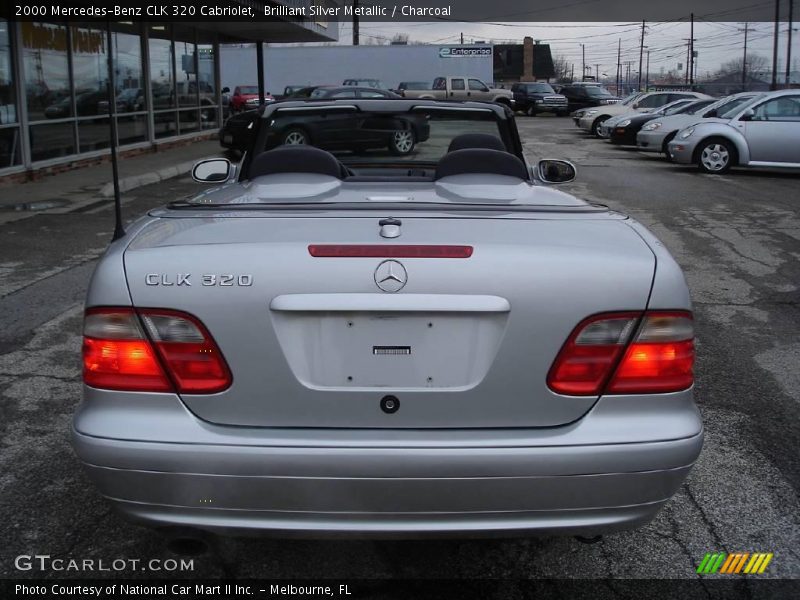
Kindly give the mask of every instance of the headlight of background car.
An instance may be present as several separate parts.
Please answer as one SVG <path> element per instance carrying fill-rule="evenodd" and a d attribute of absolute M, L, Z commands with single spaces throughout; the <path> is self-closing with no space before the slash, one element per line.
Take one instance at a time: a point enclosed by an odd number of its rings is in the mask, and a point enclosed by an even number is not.
<path fill-rule="evenodd" d="M 663 125 L 659 122 L 650 122 L 652 123 L 647 123 L 643 128 L 644 131 L 653 131 L 661 127 Z"/>
<path fill-rule="evenodd" d="M 587 116 L 590 116 L 595 114 L 599 111 L 597 110 L 591 110 L 584 114 Z"/>
<path fill-rule="evenodd" d="M 691 136 L 695 132 L 695 128 L 694 127 L 690 127 L 680 132 L 678 136 L 681 139 L 686 139 Z"/>
<path fill-rule="evenodd" d="M 629 125 L 630 125 L 631 121 L 630 119 L 626 119 L 616 124 L 617 127 L 625 127 Z"/>

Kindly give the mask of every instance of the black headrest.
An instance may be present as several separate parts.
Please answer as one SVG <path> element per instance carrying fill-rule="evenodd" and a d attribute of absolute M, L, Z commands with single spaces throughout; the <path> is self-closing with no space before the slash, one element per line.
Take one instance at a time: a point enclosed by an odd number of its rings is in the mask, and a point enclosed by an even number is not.
<path fill-rule="evenodd" d="M 448 152 L 466 149 L 489 149 L 501 151 L 506 151 L 506 147 L 500 138 L 489 134 L 481 133 L 470 133 L 460 135 L 454 138 L 449 145 Z"/>
<path fill-rule="evenodd" d="M 439 162 L 435 176 L 436 180 L 449 176 L 465 174 L 493 174 L 510 176 L 525 180 L 529 178 L 528 171 L 523 161 L 509 152 L 487 149 L 465 149 L 447 153 Z"/>
<path fill-rule="evenodd" d="M 288 146 L 280 146 L 272 150 L 260 153 L 254 158 L 249 170 L 250 179 L 267 175 L 285 173 L 310 173 L 326 175 L 341 179 L 343 175 L 343 168 L 341 164 L 331 153 L 315 147 L 303 145 L 292 145 Z"/>

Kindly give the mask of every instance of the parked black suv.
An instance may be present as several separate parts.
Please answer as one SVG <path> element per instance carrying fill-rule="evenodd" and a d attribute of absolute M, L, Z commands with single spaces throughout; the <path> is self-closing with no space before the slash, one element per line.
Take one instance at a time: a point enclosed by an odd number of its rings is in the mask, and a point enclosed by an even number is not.
<path fill-rule="evenodd" d="M 516 105 L 516 109 L 524 112 L 531 117 L 539 113 L 551 112 L 561 116 L 569 114 L 567 97 L 555 92 L 549 83 L 543 82 L 532 82 L 528 83 L 514 83 L 511 89 Z"/>
<path fill-rule="evenodd" d="M 566 85 L 560 88 L 559 92 L 567 98 L 570 112 L 584 108 L 617 103 L 621 100 L 612 94 L 605 88 L 599 85 Z"/>

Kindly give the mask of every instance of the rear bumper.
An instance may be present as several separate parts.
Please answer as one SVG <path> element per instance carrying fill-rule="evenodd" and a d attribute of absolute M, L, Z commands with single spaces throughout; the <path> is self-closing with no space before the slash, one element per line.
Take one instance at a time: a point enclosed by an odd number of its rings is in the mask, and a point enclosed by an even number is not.
<path fill-rule="evenodd" d="M 682 423 L 684 437 L 662 440 L 604 443 L 581 425 L 594 417 L 599 427 L 607 416 L 596 407 L 578 424 L 542 430 L 502 430 L 474 432 L 396 431 L 255 430 L 214 426 L 194 418 L 175 397 L 161 395 L 161 414 L 150 414 L 150 423 L 170 413 L 164 426 L 139 431 L 136 418 L 107 392 L 90 391 L 96 399 L 84 403 L 77 414 L 72 434 L 73 446 L 97 489 L 127 518 L 154 527 L 188 527 L 221 533 L 254 533 L 316 537 L 341 536 L 410 537 L 569 533 L 590 535 L 636 527 L 652 519 L 683 482 L 702 447 L 703 431 L 689 392 L 671 396 L 676 409 L 686 413 L 671 422 Z M 128 439 L 103 436 L 102 423 L 110 418 L 125 419 Z M 184 431 L 173 431 L 179 421 Z"/>

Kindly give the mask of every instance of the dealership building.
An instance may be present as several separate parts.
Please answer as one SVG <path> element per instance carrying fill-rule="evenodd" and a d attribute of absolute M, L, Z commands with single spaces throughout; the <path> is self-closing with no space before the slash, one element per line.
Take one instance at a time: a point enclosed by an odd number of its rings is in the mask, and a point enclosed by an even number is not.
<path fill-rule="evenodd" d="M 191 24 L 147 22 L 41 22 L 0 20 L 0 181 L 22 181 L 46 173 L 103 160 L 110 151 L 111 130 L 108 91 L 108 56 L 111 52 L 116 115 L 117 144 L 123 153 L 142 152 L 203 137 L 218 129 L 222 112 L 220 44 L 256 42 L 253 53 L 267 42 L 322 42 L 338 40 L 338 22 L 315 19 L 289 18 L 264 21 L 199 22 Z M 263 0 L 261 4 L 286 4 L 285 0 Z M 256 81 L 255 71 L 248 78 Z M 305 0 L 318 4 L 321 0 Z"/>

